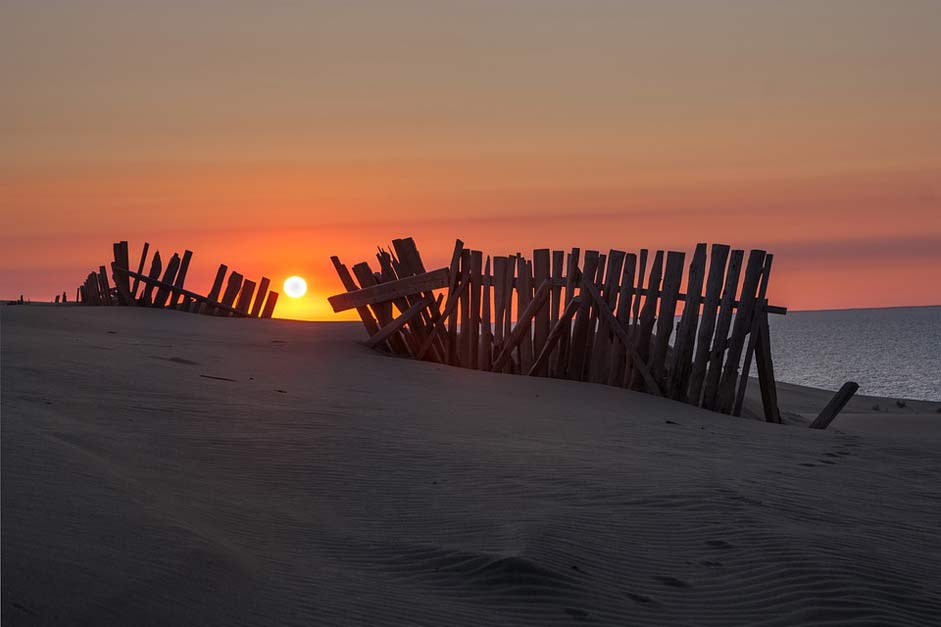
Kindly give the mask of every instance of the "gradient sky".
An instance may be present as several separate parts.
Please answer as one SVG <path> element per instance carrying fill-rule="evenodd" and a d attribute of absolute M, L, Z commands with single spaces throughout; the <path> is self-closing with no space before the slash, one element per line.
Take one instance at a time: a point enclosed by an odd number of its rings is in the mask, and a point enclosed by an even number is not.
<path fill-rule="evenodd" d="M 295 272 L 308 278 L 312 295 L 300 302 L 278 303 L 281 316 L 334 319 L 323 297 L 342 290 L 328 260 L 335 253 L 348 263 L 374 258 L 375 246 L 401 236 L 414 235 L 429 266 L 445 265 L 455 238 L 494 254 L 545 248 L 693 248 L 698 240 L 764 248 L 776 254 L 771 301 L 801 309 L 940 304 L 941 292 L 941 1 L 513 2 L 106 2 L 4 1 L 0 11 L 0 298 L 22 295 L 39 300 L 76 286 L 88 271 L 109 260 L 112 240 L 129 239 L 133 259 L 145 238 L 164 255 L 187 248 L 195 251 L 188 284 L 204 290 L 221 261 L 255 279 L 263 273 L 278 281 Z"/>

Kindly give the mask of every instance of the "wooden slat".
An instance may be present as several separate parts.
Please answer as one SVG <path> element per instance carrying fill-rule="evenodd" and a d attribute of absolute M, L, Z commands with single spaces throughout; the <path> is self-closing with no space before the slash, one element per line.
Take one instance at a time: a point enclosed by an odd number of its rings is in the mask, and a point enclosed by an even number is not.
<path fill-rule="evenodd" d="M 529 335 L 531 325 L 537 311 L 544 306 L 549 297 L 551 287 L 551 283 L 546 281 L 539 288 L 532 299 L 518 317 L 515 325 L 494 363 L 493 370 L 500 372 L 510 359 L 512 351 Z"/>
<path fill-rule="evenodd" d="M 192 308 L 197 312 L 203 314 L 214 315 L 215 313 L 212 308 L 211 302 L 218 302 L 224 280 L 228 269 L 225 264 L 220 264 L 216 274 L 211 288 L 209 293 L 207 302 L 197 302 Z"/>
<path fill-rule="evenodd" d="M 481 306 L 480 335 L 478 351 L 478 369 L 482 370 L 489 371 L 492 363 L 492 356 L 493 334 L 491 323 L 491 288 L 489 278 L 483 281 L 482 290 L 482 302 Z M 489 277 L 490 273 L 490 258 L 488 255 L 485 262 L 484 277 Z"/>
<path fill-rule="evenodd" d="M 507 257 L 501 256 L 496 256 L 493 260 L 493 277 L 492 281 L 493 287 L 494 317 L 493 321 L 494 325 L 494 350 L 498 353 L 502 345 L 505 337 L 506 315 L 506 292 L 505 288 L 506 280 L 506 270 L 508 261 Z"/>
<path fill-rule="evenodd" d="M 482 315 L 481 310 L 482 268 L 483 263 L 482 252 L 478 250 L 472 250 L 470 273 L 471 280 L 470 315 L 468 334 L 469 362 L 471 368 L 476 369 L 479 365 L 480 328 Z"/>
<path fill-rule="evenodd" d="M 685 400 L 686 391 L 691 367 L 702 293 L 702 289 L 706 268 L 706 243 L 698 243 L 689 267 L 687 283 L 687 297 L 680 322 L 676 329 L 672 358 L 669 363 L 668 376 L 664 388 L 668 397 L 677 400 Z"/>
<path fill-rule="evenodd" d="M 471 283 L 471 272 L 470 268 L 471 262 L 471 250 L 463 249 L 461 257 L 461 272 L 462 278 L 466 275 L 469 281 L 468 288 L 459 294 L 459 317 L 460 321 L 459 338 L 459 346 L 460 366 L 467 368 L 471 367 L 470 335 Z"/>
<path fill-rule="evenodd" d="M 246 279 L 244 280 L 235 305 L 235 308 L 247 316 L 249 315 L 251 301 L 255 291 L 256 285 L 254 281 Z"/>
<path fill-rule="evenodd" d="M 426 270 L 419 251 L 412 237 L 407 237 L 400 240 L 393 240 L 393 246 L 399 254 L 400 265 L 407 266 L 409 275 L 416 275 L 425 274 Z M 423 333 L 429 333 L 440 315 L 440 311 L 437 299 L 433 299 L 426 311 L 419 312 Z M 440 336 L 436 335 L 433 346 L 435 361 L 441 363 L 445 362 L 446 350 L 445 339 L 443 331 Z M 421 296 L 435 296 L 429 288 L 422 291 Z M 400 271 L 399 276 L 403 277 Z"/>
<path fill-rule="evenodd" d="M 842 410 L 859 388 L 858 384 L 854 382 L 846 382 L 841 388 L 831 399 L 814 421 L 810 425 L 810 429 L 826 429 L 830 424 Z"/>
<path fill-rule="evenodd" d="M 130 294 L 129 289 L 130 283 L 129 276 L 126 272 L 122 273 L 119 269 L 127 270 L 127 268 L 119 265 L 119 262 L 115 261 L 111 265 L 115 285 L 118 292 L 120 301 L 125 304 L 131 306 L 136 306 L 136 303 Z"/>
<path fill-rule="evenodd" d="M 429 306 L 434 299 L 430 297 L 423 297 L 380 329 L 378 333 L 367 340 L 365 345 L 372 347 L 391 338 L 410 320 L 420 314 L 420 312 Z"/>
<path fill-rule="evenodd" d="M 720 382 L 718 398 L 718 408 L 721 413 L 727 414 L 731 413 L 734 404 L 736 387 L 739 377 L 739 366 L 745 346 L 746 337 L 752 327 L 755 304 L 766 252 L 762 250 L 752 250 L 749 255 L 738 308 L 728 345 L 723 373 Z"/>
<path fill-rule="evenodd" d="M 635 298 L 633 305 L 633 326 L 638 326 L 640 321 L 641 299 L 640 297 L 644 295 L 643 290 L 643 286 L 646 276 L 647 263 L 649 252 L 647 249 L 641 249 L 639 255 L 639 271 L 637 276 Z M 656 293 L 659 297 L 659 286 Z"/>
<path fill-rule="evenodd" d="M 733 312 L 733 305 L 735 301 L 744 253 L 742 250 L 733 250 L 730 257 L 712 345 L 707 372 L 704 385 L 701 406 L 707 409 L 715 409 L 716 400 Z"/>
<path fill-rule="evenodd" d="M 633 253 L 627 253 L 625 256 L 617 301 L 616 318 L 621 326 L 625 328 L 629 336 L 631 335 L 630 314 L 633 304 L 635 285 L 635 276 L 637 261 L 637 255 Z M 627 349 L 621 342 L 613 344 L 607 384 L 612 386 L 620 385 L 624 378 L 624 372 L 626 365 Z"/>
<path fill-rule="evenodd" d="M 331 256 L 331 260 L 344 288 L 351 292 L 357 290 L 357 286 L 347 267 L 341 263 L 337 256 Z M 371 311 L 366 305 L 355 307 L 370 337 L 376 334 L 379 330 L 379 326 Z M 221 272 L 225 266 L 220 266 Z"/>
<path fill-rule="evenodd" d="M 380 267 L 379 283 L 384 283 L 394 281 L 401 277 L 396 270 L 405 272 L 406 276 L 414 274 L 407 264 L 393 263 L 393 255 L 380 247 L 377 256 Z M 410 296 L 400 296 L 387 303 L 376 304 L 374 308 L 383 312 L 382 320 L 387 321 L 392 319 L 393 315 L 392 307 L 393 303 L 400 313 L 407 311 L 413 305 L 421 300 L 421 296 L 417 294 Z M 409 346 L 412 353 L 416 355 L 425 335 L 420 317 L 413 317 L 408 322 L 409 333 L 406 333 L 403 327 L 403 339 Z"/>
<path fill-rule="evenodd" d="M 520 255 L 517 260 L 517 294 L 520 311 L 525 311 L 533 300 L 532 265 Z M 519 341 L 520 372 L 528 372 L 532 365 L 534 359 L 533 348 L 533 342 L 531 328 L 528 328 Z"/>
<path fill-rule="evenodd" d="M 711 247 L 709 274 L 706 283 L 706 289 L 698 332 L 694 358 L 690 375 L 686 398 L 692 405 L 700 405 L 703 384 L 709 359 L 710 347 L 716 324 L 716 320 L 724 276 L 730 248 L 728 245 L 715 244 Z"/>
<path fill-rule="evenodd" d="M 550 326 L 552 298 L 553 294 L 557 288 L 552 288 L 550 292 L 550 299 L 545 307 L 541 308 L 536 314 L 533 326 L 533 355 L 537 355 L 541 352 L 549 334 Z M 535 285 L 540 285 L 551 278 L 550 259 L 550 249 L 535 249 L 533 253 L 533 277 Z M 528 366 L 524 372 L 528 372 Z"/>
<path fill-rule="evenodd" d="M 504 286 L 505 315 L 504 322 L 504 343 L 508 339 L 512 330 L 513 322 L 513 300 L 515 282 L 514 278 L 516 272 L 518 255 L 509 255 L 507 260 L 506 277 L 505 275 Z M 517 301 L 517 314 L 522 311 Z"/>
<path fill-rule="evenodd" d="M 459 365 L 458 348 L 458 324 L 459 320 L 452 307 L 451 312 L 446 316 L 447 330 L 446 360 L 449 365 Z M 459 274 L 461 257 L 464 246 L 463 242 L 457 238 L 453 251 L 449 269 L 448 297 L 450 298 L 452 294 L 456 294 L 456 290 L 461 278 Z M 423 346 L 422 356 L 426 349 Z"/>
<path fill-rule="evenodd" d="M 133 299 L 129 299 L 130 291 L 130 282 L 127 275 L 113 275 L 118 293 L 119 304 L 124 305 L 129 305 Z M 113 251 L 114 263 L 124 268 L 129 269 L 128 248 L 128 242 L 123 240 L 113 244 Z"/>
<path fill-rule="evenodd" d="M 408 296 L 424 291 L 448 287 L 449 275 L 448 267 L 439 269 L 387 283 L 378 284 L 370 287 L 329 297 L 328 301 L 335 312 L 341 312 L 361 306 L 390 301 L 401 296 Z"/>
<path fill-rule="evenodd" d="M 259 284 L 254 302 L 249 315 L 256 318 L 259 317 L 262 309 L 264 298 L 268 290 L 271 281 L 266 277 L 263 276 Z"/>
<path fill-rule="evenodd" d="M 181 260 L 178 254 L 174 253 L 172 256 L 165 269 L 162 281 L 163 283 L 172 287 L 177 273 L 179 269 Z M 164 307 L 170 294 L 170 289 L 166 287 L 159 287 L 155 295 L 153 301 L 153 306 L 158 307 Z"/>
<path fill-rule="evenodd" d="M 759 310 L 758 317 L 757 340 L 755 350 L 755 356 L 763 408 L 766 421 L 779 424 L 782 422 L 777 400 L 777 392 L 771 355 L 770 332 L 766 308 L 767 300 L 763 299 L 758 303 Z"/>
<path fill-rule="evenodd" d="M 559 319 L 560 311 L 563 307 L 563 292 L 566 258 L 565 252 L 561 250 L 552 251 L 552 268 L 551 272 L 552 284 L 552 290 L 550 296 L 550 333 L 555 326 Z M 555 372 L 560 351 L 558 347 L 558 339 L 546 364 L 546 374 L 550 375 Z"/>
<path fill-rule="evenodd" d="M 145 242 L 143 246 L 138 266 L 137 273 L 139 275 L 143 275 L 146 260 L 149 249 L 149 243 Z M 130 293 L 133 298 L 136 298 L 139 283 L 139 279 L 135 278 L 131 286 Z"/>
<path fill-rule="evenodd" d="M 633 358 L 632 362 L 649 393 L 661 396 L 662 393 L 650 369 L 634 348 L 633 343 L 627 332 L 620 324 L 606 301 L 600 294 L 597 289 L 587 278 L 583 277 L 582 286 L 594 303 L 599 312 L 599 316 L 603 318 L 612 330 L 619 342 L 631 351 Z"/>
<path fill-rule="evenodd" d="M 280 293 L 273 291 L 269 291 L 265 303 L 261 316 L 262 319 L 271 319 Z"/>
<path fill-rule="evenodd" d="M 113 304 L 111 296 L 110 287 L 105 266 L 99 266 L 98 279 L 101 292 L 101 298 L 102 304 L 109 306 Z"/>
<path fill-rule="evenodd" d="M 766 254 L 758 289 L 756 308 L 752 316 L 752 323 L 748 338 L 734 403 L 731 415 L 740 416 L 742 409 L 750 372 L 753 355 L 758 337 L 758 327 L 762 317 L 759 313 L 764 313 L 766 318 L 766 311 L 757 309 L 760 307 L 766 307 L 767 301 L 766 296 L 773 260 L 773 254 Z"/>
<path fill-rule="evenodd" d="M 178 288 L 183 288 L 186 276 L 193 252 L 189 250 L 185 250 L 180 263 L 173 285 Z M 168 302 L 168 307 L 175 307 L 180 292 L 171 293 L 171 296 Z"/>
<path fill-rule="evenodd" d="M 376 277 L 367 262 L 355 263 L 352 269 L 354 275 L 359 283 L 360 291 L 369 290 L 374 290 L 388 284 L 379 284 Z M 391 299 L 375 301 L 369 306 L 380 325 L 385 328 L 393 319 Z M 405 338 L 398 332 L 387 338 L 389 345 L 393 352 L 403 355 L 412 355 L 412 350 Z M 406 295 L 396 293 L 393 298 Z"/>
<path fill-rule="evenodd" d="M 570 344 L 568 348 L 568 363 L 566 369 L 566 378 L 574 380 L 581 380 L 584 369 L 585 351 L 589 334 L 590 312 L 593 300 L 589 297 L 584 297 L 575 315 Z M 582 275 L 588 281 L 593 281 L 599 264 L 599 252 L 592 250 L 586 250 Z M 580 293 L 584 293 L 584 283 L 579 282 Z"/>
<path fill-rule="evenodd" d="M 662 276 L 663 260 L 663 251 L 657 250 L 648 277 L 648 289 L 635 331 L 633 344 L 634 350 L 630 356 L 630 389 L 640 389 L 643 379 L 639 370 L 634 362 L 638 360 L 644 364 L 649 364 L 651 355 L 651 337 L 656 316 L 658 296 L 660 292 L 659 288 Z"/>
<path fill-rule="evenodd" d="M 654 376 L 660 386 L 665 389 L 667 382 L 667 375 L 666 362 L 670 338 L 673 333 L 679 288 L 682 281 L 683 269 L 685 262 L 685 253 L 676 251 L 668 251 L 656 329 L 656 335 L 651 363 L 651 368 Z"/>
<path fill-rule="evenodd" d="M 568 327 L 571 321 L 580 305 L 582 300 L 582 296 L 575 296 L 566 306 L 560 318 L 556 320 L 552 327 L 542 350 L 527 374 L 530 376 L 545 376 L 539 373 L 544 371 L 543 365 L 547 363 L 556 346 L 562 337 L 568 334 Z"/>

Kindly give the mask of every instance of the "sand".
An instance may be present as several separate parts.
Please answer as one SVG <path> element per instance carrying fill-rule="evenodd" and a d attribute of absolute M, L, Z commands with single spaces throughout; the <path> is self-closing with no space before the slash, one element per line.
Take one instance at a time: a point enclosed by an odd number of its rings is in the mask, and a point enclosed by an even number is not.
<path fill-rule="evenodd" d="M 721 416 L 650 396 L 598 385 L 482 373 L 381 356 L 363 347 L 359 324 L 218 319 L 142 308 L 2 307 L 2 418 L 2 624 L 173 625 L 571 625 L 930 625 L 941 615 L 941 404 L 858 398 L 827 432 Z M 781 400 L 788 422 L 805 424 L 825 403 L 830 393 L 782 385 Z"/>

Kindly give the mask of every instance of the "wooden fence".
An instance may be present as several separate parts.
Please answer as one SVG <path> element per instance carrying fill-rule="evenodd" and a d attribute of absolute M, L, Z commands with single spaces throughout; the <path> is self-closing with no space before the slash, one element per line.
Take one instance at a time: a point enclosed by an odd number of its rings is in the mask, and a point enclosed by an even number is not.
<path fill-rule="evenodd" d="M 226 265 L 219 265 L 211 291 L 205 296 L 184 288 L 185 279 L 193 254 L 187 249 L 181 256 L 174 252 L 165 267 L 158 250 L 153 254 L 148 273 L 144 272 L 150 246 L 145 241 L 136 271 L 130 270 L 127 240 L 114 243 L 110 278 L 105 266 L 100 266 L 97 271 L 90 272 L 76 291 L 76 301 L 85 305 L 117 305 L 167 308 L 210 315 L 271 318 L 278 299 L 278 292 L 269 289 L 270 280 L 264 277 L 257 283 L 234 271 L 229 273 Z M 63 291 L 62 303 L 66 295 Z"/>
<path fill-rule="evenodd" d="M 369 335 L 368 346 L 400 355 L 474 369 L 594 382 L 640 390 L 727 414 L 740 415 L 752 360 L 756 361 L 765 420 L 780 423 L 771 352 L 768 314 L 786 314 L 786 308 L 769 305 L 766 295 L 774 256 L 762 250 L 733 250 L 725 244 L 698 244 L 687 268 L 685 252 L 641 250 L 637 253 L 585 251 L 535 250 L 530 260 L 520 253 L 489 257 L 457 240 L 449 266 L 427 271 L 412 238 L 393 240 L 391 251 L 379 248 L 376 271 L 365 261 L 349 269 L 336 257 L 331 258 L 346 292 L 328 298 L 334 312 L 356 309 Z"/>

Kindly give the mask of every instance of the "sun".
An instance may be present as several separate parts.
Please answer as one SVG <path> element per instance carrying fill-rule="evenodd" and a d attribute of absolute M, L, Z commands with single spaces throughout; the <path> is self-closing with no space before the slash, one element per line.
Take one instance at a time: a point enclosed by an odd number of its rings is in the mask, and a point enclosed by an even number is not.
<path fill-rule="evenodd" d="M 284 291 L 286 295 L 292 298 L 301 298 L 307 291 L 307 282 L 301 277 L 296 275 L 287 278 L 284 282 Z"/>

